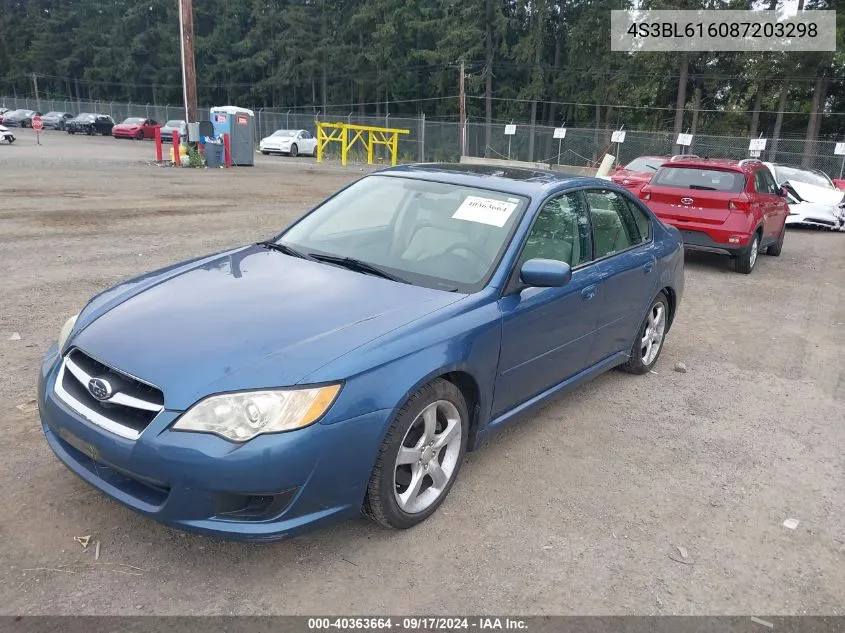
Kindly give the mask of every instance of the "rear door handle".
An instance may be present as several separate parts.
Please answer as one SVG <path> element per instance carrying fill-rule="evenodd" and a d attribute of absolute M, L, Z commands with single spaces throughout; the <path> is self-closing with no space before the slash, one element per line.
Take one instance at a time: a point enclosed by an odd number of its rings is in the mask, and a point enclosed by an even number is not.
<path fill-rule="evenodd" d="M 591 285 L 586 287 L 582 290 L 582 297 L 585 301 L 591 299 L 595 296 L 597 286 L 595 285 Z"/>
<path fill-rule="evenodd" d="M 653 261 L 649 261 L 643 265 L 643 269 L 645 273 L 650 273 L 653 268 L 654 264 L 654 262 Z"/>

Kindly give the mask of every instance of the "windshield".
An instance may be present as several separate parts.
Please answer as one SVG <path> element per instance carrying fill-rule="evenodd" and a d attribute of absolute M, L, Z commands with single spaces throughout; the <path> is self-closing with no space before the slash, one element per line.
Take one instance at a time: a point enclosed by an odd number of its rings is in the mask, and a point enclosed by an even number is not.
<path fill-rule="evenodd" d="M 513 230 L 525 210 L 527 199 L 506 193 L 458 185 L 382 175 L 375 175 L 363 178 L 324 203 L 285 232 L 279 241 L 307 254 L 324 254 L 357 259 L 379 267 L 410 283 L 438 289 L 474 292 L 484 286 L 508 244 Z"/>
<path fill-rule="evenodd" d="M 742 192 L 745 182 L 744 177 L 741 173 L 721 170 L 680 167 L 666 167 L 660 169 L 652 181 L 653 185 L 682 188 L 687 189 L 706 190 L 726 192 Z"/>
<path fill-rule="evenodd" d="M 133 118 L 131 117 L 124 120 L 122 124 L 138 125 L 142 123 L 143 123 L 144 119 L 140 118 Z"/>
<path fill-rule="evenodd" d="M 166 122 L 165 126 L 168 127 L 175 128 L 180 127 L 183 123 L 183 121 L 179 120 L 171 120 Z"/>
<path fill-rule="evenodd" d="M 776 165 L 775 170 L 778 183 L 783 183 L 787 181 L 794 182 L 800 182 L 825 188 L 834 189 L 834 185 L 826 175 L 812 171 Z"/>
<path fill-rule="evenodd" d="M 272 135 L 272 137 L 293 137 L 295 133 L 294 131 L 286 130 L 276 130 Z"/>
<path fill-rule="evenodd" d="M 633 160 L 625 166 L 625 169 L 636 172 L 651 172 L 659 170 L 660 165 L 667 161 L 663 158 L 644 157 L 640 157 Z"/>
<path fill-rule="evenodd" d="M 93 120 L 94 116 L 93 114 L 87 113 L 82 113 L 77 116 L 75 120 L 80 121 L 82 121 Z"/>
<path fill-rule="evenodd" d="M 49 112 L 43 117 L 50 117 L 52 118 L 61 116 L 62 113 L 53 111 Z"/>

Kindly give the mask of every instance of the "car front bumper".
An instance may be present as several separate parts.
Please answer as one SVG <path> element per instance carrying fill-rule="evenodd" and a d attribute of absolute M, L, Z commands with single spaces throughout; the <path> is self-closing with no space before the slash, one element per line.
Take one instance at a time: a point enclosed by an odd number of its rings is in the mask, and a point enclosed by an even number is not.
<path fill-rule="evenodd" d="M 279 146 L 275 145 L 271 145 L 269 146 L 260 146 L 259 150 L 263 152 L 278 153 L 283 153 L 285 154 L 290 153 L 291 149 L 290 146 L 284 147 Z"/>
<path fill-rule="evenodd" d="M 38 403 L 43 431 L 51 449 L 68 468 L 91 485 L 131 509 L 169 526 L 234 540 L 268 541 L 284 538 L 326 522 L 359 514 L 390 410 L 377 411 L 331 424 L 318 423 L 293 432 L 259 436 L 240 445 L 213 435 L 169 430 L 182 411 L 163 410 L 134 442 L 114 435 L 82 417 L 55 395 L 54 386 L 60 360 L 55 344 L 43 361 L 39 375 Z"/>

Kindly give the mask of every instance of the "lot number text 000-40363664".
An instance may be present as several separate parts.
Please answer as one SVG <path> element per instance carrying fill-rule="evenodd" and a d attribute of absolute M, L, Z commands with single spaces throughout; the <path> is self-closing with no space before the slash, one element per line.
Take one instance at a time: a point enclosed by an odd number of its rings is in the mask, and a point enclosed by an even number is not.
<path fill-rule="evenodd" d="M 835 31 L 836 11 L 804 11 L 792 16 L 784 16 L 775 11 L 696 10 L 662 10 L 632 11 L 614 10 L 611 14 L 611 51 L 778 51 L 787 52 L 836 51 Z"/>

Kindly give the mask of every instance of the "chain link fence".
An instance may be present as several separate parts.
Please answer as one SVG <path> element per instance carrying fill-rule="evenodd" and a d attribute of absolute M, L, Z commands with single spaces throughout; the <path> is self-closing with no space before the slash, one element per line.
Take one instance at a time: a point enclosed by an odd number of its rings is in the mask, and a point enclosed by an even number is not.
<path fill-rule="evenodd" d="M 564 139 L 553 139 L 554 128 L 545 126 L 516 124 L 516 134 L 505 135 L 506 123 L 492 123 L 489 127 L 483 122 L 469 120 L 466 125 L 466 155 L 580 166 L 595 166 L 605 152 L 611 153 L 623 164 L 641 155 L 669 156 L 675 151 L 673 133 L 627 130 L 624 144 L 611 144 L 612 128 L 568 128 Z M 255 114 L 256 141 L 280 129 L 306 129 L 316 134 L 316 121 L 337 122 L 404 129 L 410 133 L 399 136 L 398 156 L 399 162 L 423 162 L 456 161 L 460 156 L 460 126 L 457 122 L 428 119 L 424 116 L 361 116 L 355 113 L 337 116 L 282 109 L 252 108 Z M 769 138 L 761 159 L 818 169 L 836 178 L 842 173 L 843 157 L 834 155 L 835 139 L 818 139 L 805 150 L 804 137 Z M 40 99 L 40 111 L 85 112 L 108 114 L 118 122 L 130 116 L 141 116 L 161 122 L 185 117 L 184 106 L 178 105 L 139 104 L 117 102 Z M 692 146 L 683 151 L 704 157 L 741 159 L 749 156 L 747 137 L 707 135 L 694 135 Z M 0 97 L 0 107 L 38 109 L 35 99 Z M 350 160 L 366 160 L 365 152 L 357 148 L 350 153 Z M 387 160 L 387 148 L 379 148 L 375 160 Z M 209 108 L 199 108 L 199 119 L 209 118 Z M 328 155 L 339 154 L 339 148 L 329 145 Z"/>

